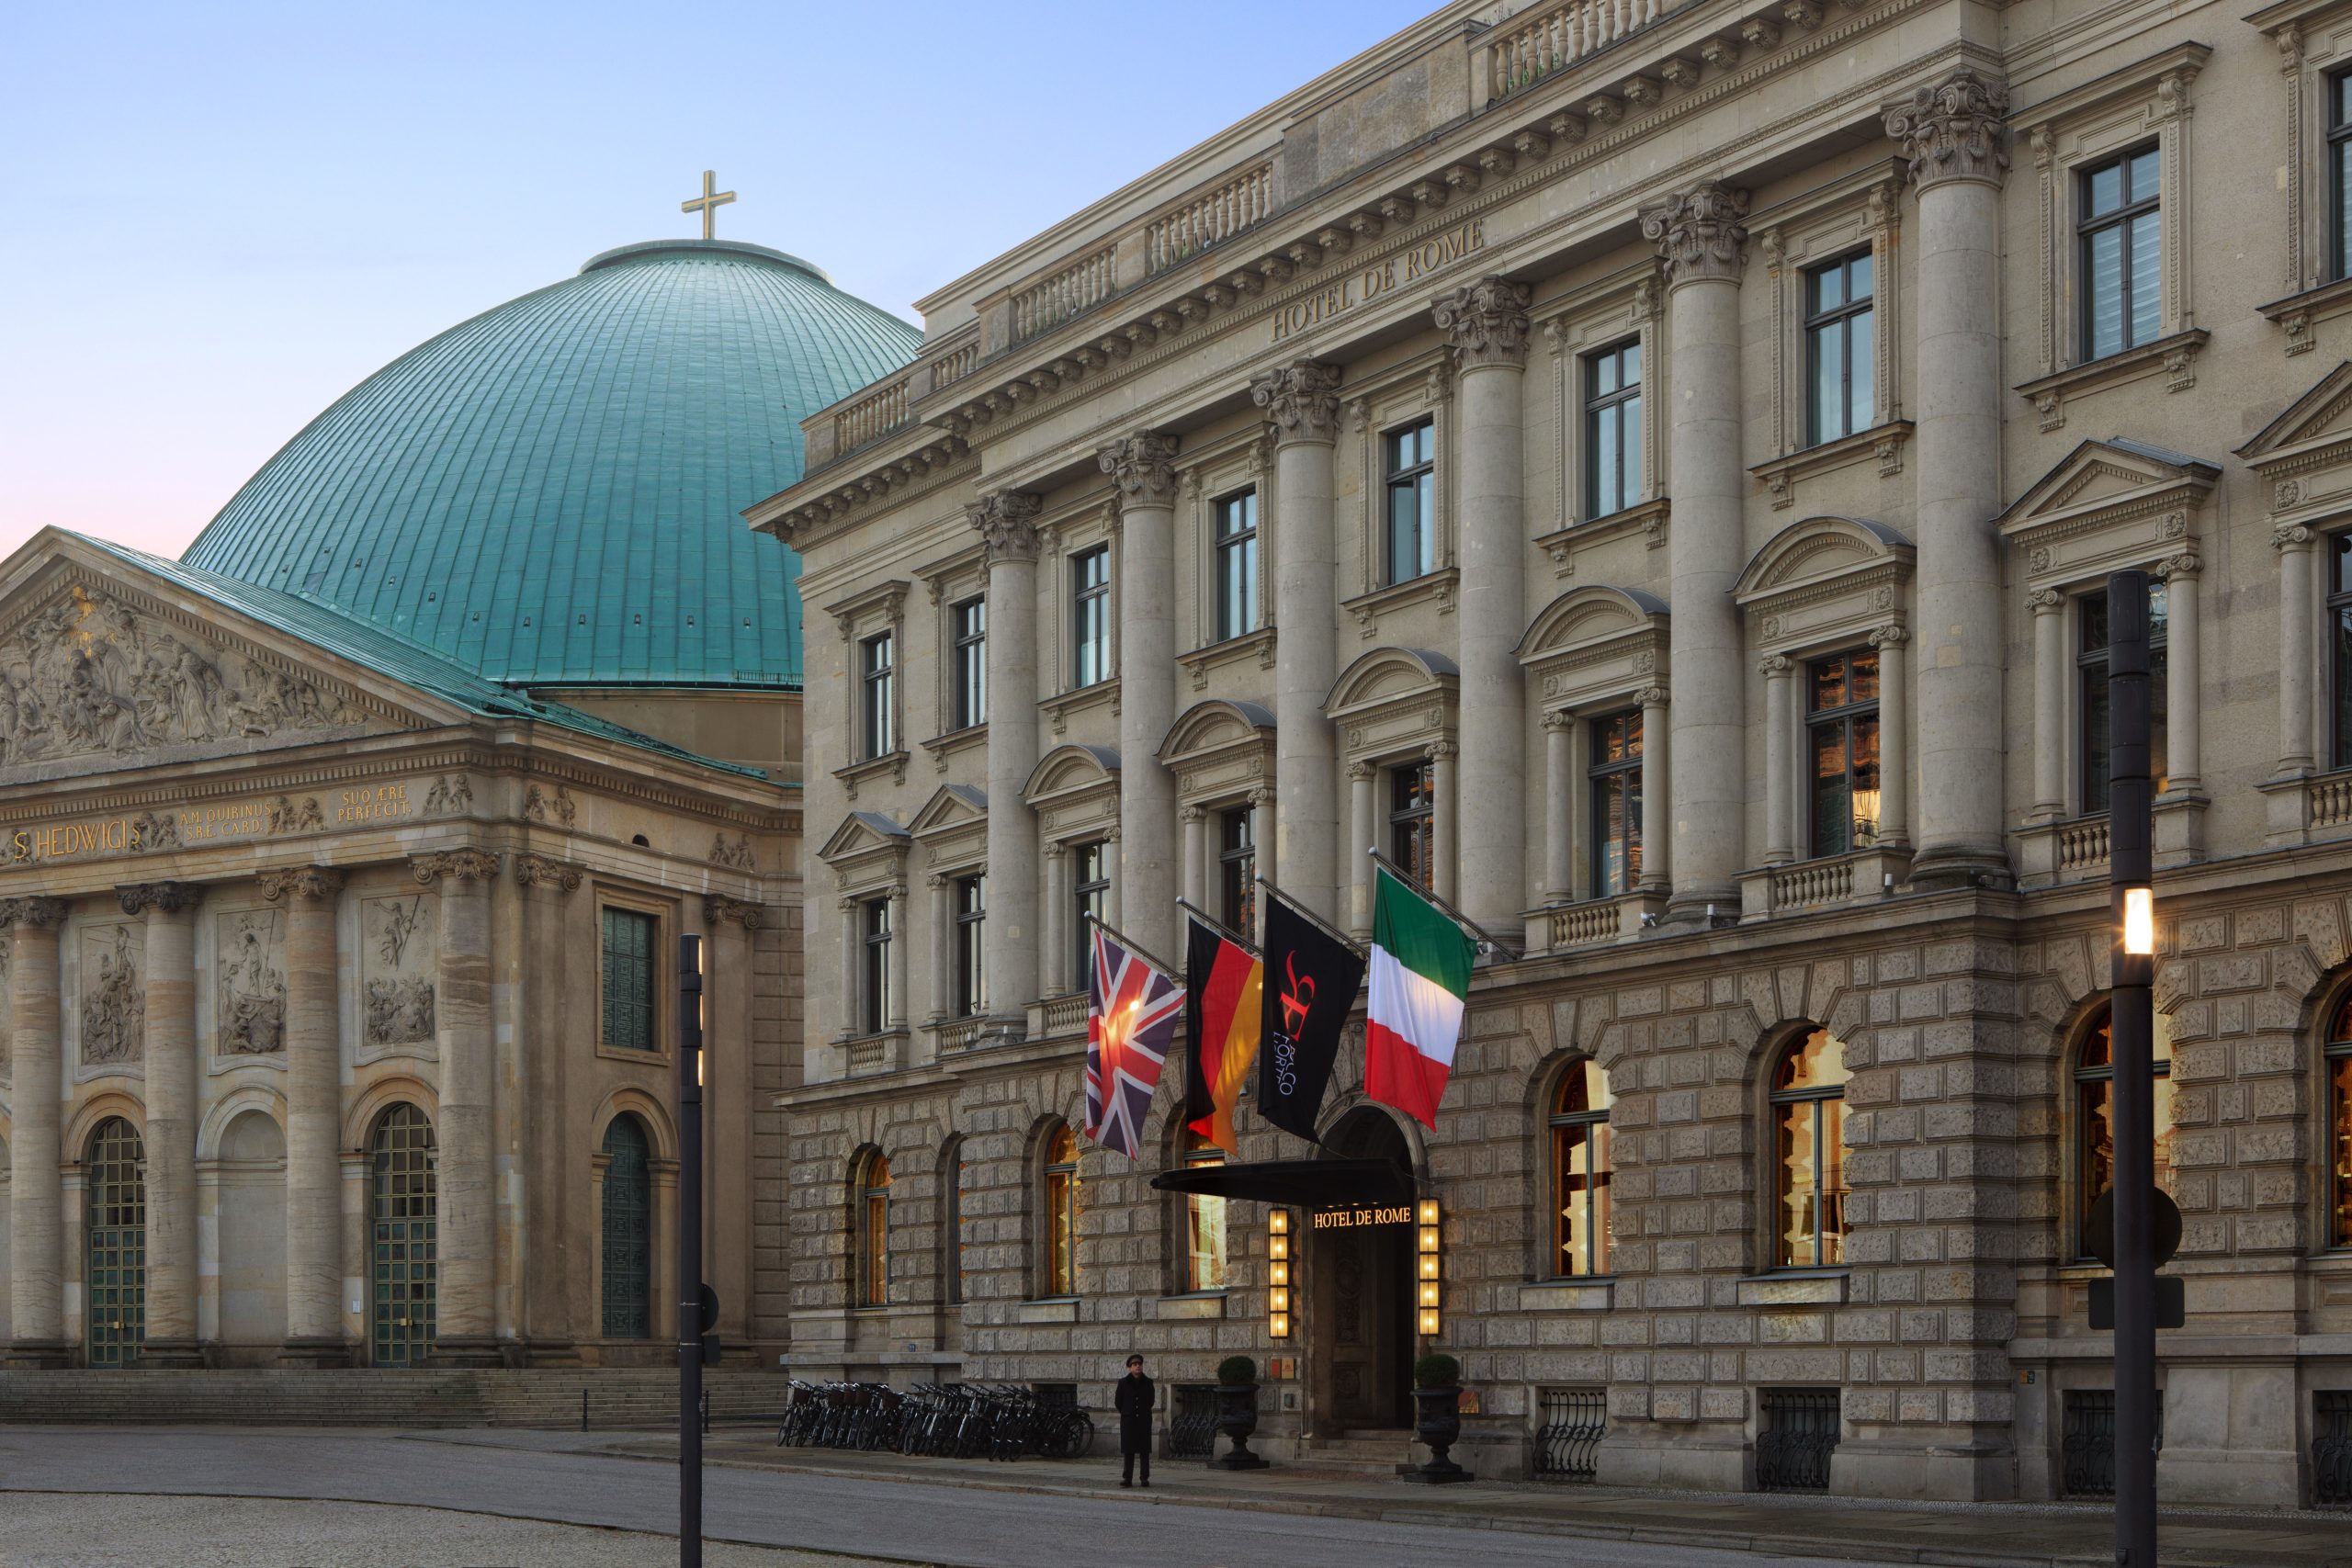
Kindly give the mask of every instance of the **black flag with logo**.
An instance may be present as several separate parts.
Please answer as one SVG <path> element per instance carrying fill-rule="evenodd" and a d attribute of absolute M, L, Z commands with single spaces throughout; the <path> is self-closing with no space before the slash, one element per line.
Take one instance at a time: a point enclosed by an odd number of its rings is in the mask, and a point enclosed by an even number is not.
<path fill-rule="evenodd" d="M 1315 1143 L 1317 1118 L 1330 1078 L 1343 1025 L 1362 985 L 1366 964 L 1361 954 L 1276 897 L 1267 899 L 1264 953 L 1262 1043 L 1259 1056 L 1258 1112 L 1266 1122 Z"/>

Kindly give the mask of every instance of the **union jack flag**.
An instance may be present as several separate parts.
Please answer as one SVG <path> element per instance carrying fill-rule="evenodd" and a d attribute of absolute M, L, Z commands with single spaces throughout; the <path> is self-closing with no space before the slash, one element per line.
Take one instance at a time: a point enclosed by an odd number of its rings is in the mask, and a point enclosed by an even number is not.
<path fill-rule="evenodd" d="M 1090 972 L 1086 1096 L 1087 1134 L 1096 1143 L 1136 1159 L 1142 1147 L 1141 1125 L 1148 1111 L 1185 1001 L 1182 984 L 1131 952 L 1098 926 L 1092 928 Z"/>

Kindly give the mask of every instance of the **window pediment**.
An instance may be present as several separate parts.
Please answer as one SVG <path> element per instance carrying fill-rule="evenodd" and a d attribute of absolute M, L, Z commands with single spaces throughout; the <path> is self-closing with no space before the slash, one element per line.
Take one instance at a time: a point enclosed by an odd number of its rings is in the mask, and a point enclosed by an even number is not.
<path fill-rule="evenodd" d="M 2001 534 L 2025 551 L 2029 579 L 2036 582 L 2088 578 L 2189 547 L 2194 543 L 2193 520 L 2221 474 L 2218 465 L 2178 453 L 2119 437 L 2084 442 L 2031 487 L 1997 520 Z"/>
<path fill-rule="evenodd" d="M 945 862 L 975 858 L 984 853 L 988 800 L 984 791 L 973 785 L 948 784 L 938 788 L 910 822 L 909 836 L 923 845 L 931 863 L 935 866 Z"/>
<path fill-rule="evenodd" d="M 1897 530 L 1876 521 L 1822 515 L 1795 524 L 1779 533 L 1752 558 L 1734 586 L 1734 599 L 1755 625 L 1759 649 L 1795 648 L 1904 620 L 1902 584 L 1911 576 L 1916 551 L 1910 540 Z"/>
<path fill-rule="evenodd" d="M 834 618 L 842 637 L 846 640 L 869 623 L 887 622 L 895 626 L 899 618 L 900 608 L 910 583 L 903 580 L 892 580 L 825 605 L 825 613 Z"/>
<path fill-rule="evenodd" d="M 1559 596 L 1536 615 L 1518 650 L 1519 660 L 1538 682 L 1545 707 L 1572 707 L 1647 684 L 1667 668 L 1669 612 L 1665 603 L 1642 591 L 1594 584 L 1574 589 Z"/>
<path fill-rule="evenodd" d="M 1073 742 L 1054 749 L 1041 760 L 1024 786 L 1024 798 L 1039 812 L 1041 827 L 1050 835 L 1097 824 L 1114 827 L 1118 820 L 1118 787 L 1121 759 L 1115 749 Z"/>
<path fill-rule="evenodd" d="M 842 819 L 818 852 L 818 858 L 834 870 L 840 890 L 899 880 L 911 840 L 906 829 L 882 812 L 853 811 Z"/>
<path fill-rule="evenodd" d="M 2275 517 L 2311 511 L 2341 510 L 2352 497 L 2352 360 L 2331 370 L 2235 453 L 2271 483 L 2270 510 Z"/>
<path fill-rule="evenodd" d="M 1158 751 L 1159 760 L 1178 775 L 1179 798 L 1191 805 L 1199 797 L 1227 795 L 1245 790 L 1272 778 L 1274 750 L 1275 716 L 1262 705 L 1246 701 L 1214 699 L 1196 704 L 1177 719 Z"/>
<path fill-rule="evenodd" d="M 1452 659 L 1430 650 L 1385 646 L 1360 656 L 1340 675 L 1324 704 L 1326 713 L 1341 728 L 1348 759 L 1357 761 L 1450 737 L 1455 715 L 1459 671 Z"/>

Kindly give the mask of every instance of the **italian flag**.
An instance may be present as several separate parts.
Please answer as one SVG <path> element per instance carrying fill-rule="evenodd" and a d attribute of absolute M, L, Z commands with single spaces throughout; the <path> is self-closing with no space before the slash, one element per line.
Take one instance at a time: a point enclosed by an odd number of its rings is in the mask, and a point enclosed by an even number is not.
<path fill-rule="evenodd" d="M 1450 1073 L 1462 1025 L 1476 945 L 1453 920 L 1409 885 L 1382 866 L 1376 868 L 1373 949 L 1370 956 L 1366 1092 L 1371 1098 L 1397 1107 L 1434 1131 L 1434 1117 Z"/>

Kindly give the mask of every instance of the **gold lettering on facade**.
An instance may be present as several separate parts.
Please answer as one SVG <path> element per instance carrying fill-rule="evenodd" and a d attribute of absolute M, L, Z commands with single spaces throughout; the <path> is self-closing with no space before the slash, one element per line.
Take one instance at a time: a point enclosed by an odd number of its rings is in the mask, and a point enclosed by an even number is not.
<path fill-rule="evenodd" d="M 266 836 L 281 827 L 311 825 L 274 821 L 271 801 L 253 800 L 185 807 L 119 817 L 21 823 L 0 834 L 0 862 L 18 863 L 95 855 L 128 853 Z M 405 782 L 349 787 L 340 791 L 334 819 L 336 826 L 357 826 L 416 815 Z"/>
<path fill-rule="evenodd" d="M 1311 1214 L 1313 1229 L 1345 1228 L 1387 1225 L 1411 1225 L 1414 1222 L 1414 1210 L 1409 1206 L 1348 1206 L 1316 1209 Z"/>
<path fill-rule="evenodd" d="M 1278 344 L 1301 332 L 1330 321 L 1366 301 L 1450 267 L 1484 247 L 1483 219 L 1473 219 L 1426 240 L 1404 254 L 1364 267 L 1317 291 L 1281 305 L 1272 315 L 1272 341 Z"/>

